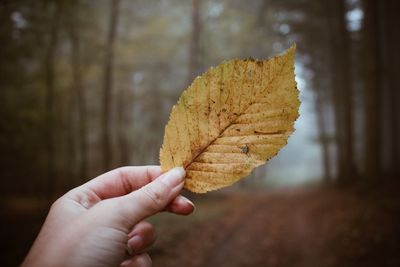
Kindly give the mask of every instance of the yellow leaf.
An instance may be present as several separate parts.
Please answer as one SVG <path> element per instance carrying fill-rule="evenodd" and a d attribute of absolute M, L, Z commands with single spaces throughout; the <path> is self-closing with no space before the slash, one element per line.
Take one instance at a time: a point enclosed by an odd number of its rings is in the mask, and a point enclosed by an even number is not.
<path fill-rule="evenodd" d="M 248 174 L 256 167 L 263 164 L 275 155 L 287 142 L 288 137 L 294 130 L 294 122 L 297 118 L 300 103 L 294 75 L 294 62 L 295 44 L 283 54 L 265 61 L 251 60 L 233 60 L 225 62 L 209 70 L 195 79 L 188 89 L 183 92 L 178 102 L 172 109 L 168 123 L 165 129 L 164 141 L 160 153 L 161 168 L 165 171 L 177 166 L 183 166 L 186 170 L 185 187 L 191 191 L 201 193 L 221 188 L 232 184 Z"/>

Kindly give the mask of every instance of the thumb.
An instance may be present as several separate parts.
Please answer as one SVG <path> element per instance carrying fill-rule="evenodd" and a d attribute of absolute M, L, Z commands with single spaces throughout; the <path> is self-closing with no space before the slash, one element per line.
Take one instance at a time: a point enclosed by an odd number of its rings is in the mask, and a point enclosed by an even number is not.
<path fill-rule="evenodd" d="M 116 209 L 120 218 L 131 227 L 144 219 L 161 211 L 175 198 L 179 195 L 184 183 L 185 171 L 182 167 L 177 167 L 163 174 L 150 183 L 131 193 L 115 199 L 117 208 Z"/>

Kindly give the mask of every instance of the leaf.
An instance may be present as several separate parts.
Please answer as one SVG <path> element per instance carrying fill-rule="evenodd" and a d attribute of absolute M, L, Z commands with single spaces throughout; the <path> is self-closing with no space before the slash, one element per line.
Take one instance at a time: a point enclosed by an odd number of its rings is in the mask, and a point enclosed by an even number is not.
<path fill-rule="evenodd" d="M 275 155 L 287 142 L 288 137 L 294 130 L 294 122 L 297 118 L 300 103 L 294 75 L 294 62 L 295 44 L 283 54 L 265 61 L 251 60 L 233 60 L 225 62 L 209 70 L 195 79 L 188 89 L 183 92 L 178 102 L 172 109 L 168 123 L 165 128 L 164 142 L 160 151 L 161 168 L 165 171 L 177 166 L 183 166 L 186 170 L 185 187 L 191 191 L 201 193 L 221 188 L 232 184 L 248 174 L 256 167 L 263 164 Z"/>

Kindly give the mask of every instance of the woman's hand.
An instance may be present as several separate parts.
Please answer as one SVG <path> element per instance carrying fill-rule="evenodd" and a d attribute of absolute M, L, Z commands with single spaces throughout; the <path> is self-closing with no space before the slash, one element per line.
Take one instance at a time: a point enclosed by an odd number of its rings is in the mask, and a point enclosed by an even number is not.
<path fill-rule="evenodd" d="M 140 266 L 151 266 L 151 259 L 143 251 L 156 240 L 152 225 L 142 220 L 161 211 L 165 210 L 184 215 L 189 214 L 195 209 L 191 201 L 178 194 L 182 190 L 185 173 L 183 168 L 175 168 L 168 172 L 161 175 L 161 169 L 157 166 L 144 166 L 142 167 L 126 167 L 117 169 L 104 174 L 70 191 L 56 201 L 52 206 L 41 231 L 22 266 Z M 127 250 L 130 252 L 131 256 L 127 256 Z"/>

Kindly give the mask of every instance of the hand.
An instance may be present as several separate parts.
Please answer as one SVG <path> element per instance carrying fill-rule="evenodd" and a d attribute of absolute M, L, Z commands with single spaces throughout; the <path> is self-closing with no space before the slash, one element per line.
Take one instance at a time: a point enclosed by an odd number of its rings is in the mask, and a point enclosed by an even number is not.
<path fill-rule="evenodd" d="M 139 266 L 144 267 L 151 266 L 151 260 L 148 255 L 141 252 L 154 242 L 155 238 L 153 227 L 143 219 L 164 210 L 183 215 L 190 214 L 194 209 L 193 204 L 188 200 L 179 194 L 183 186 L 185 173 L 183 168 L 175 168 L 161 176 L 161 169 L 157 166 L 145 166 L 143 167 L 126 167 L 117 169 L 104 174 L 70 191 L 56 201 L 52 206 L 44 224 L 36 240 L 22 266 L 122 266 Z M 134 255 L 127 259 L 127 244 Z"/>

